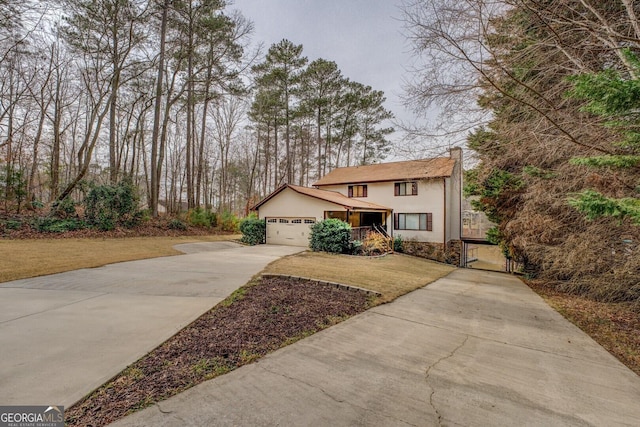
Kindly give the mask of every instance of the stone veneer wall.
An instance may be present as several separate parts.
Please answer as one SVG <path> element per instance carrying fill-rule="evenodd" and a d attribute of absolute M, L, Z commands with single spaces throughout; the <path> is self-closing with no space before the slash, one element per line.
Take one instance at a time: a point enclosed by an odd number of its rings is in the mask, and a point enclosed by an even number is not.
<path fill-rule="evenodd" d="M 458 240 L 452 240 L 447 243 L 446 248 L 442 243 L 420 242 L 411 240 L 403 241 L 403 248 L 402 252 L 409 255 L 425 258 L 457 266 L 460 265 L 462 246 L 462 242 Z"/>

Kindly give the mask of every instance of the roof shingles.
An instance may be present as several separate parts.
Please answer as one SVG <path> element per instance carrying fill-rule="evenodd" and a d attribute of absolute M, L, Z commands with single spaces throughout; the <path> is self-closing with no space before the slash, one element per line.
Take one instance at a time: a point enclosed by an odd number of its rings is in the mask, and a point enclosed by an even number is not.
<path fill-rule="evenodd" d="M 350 198 L 338 192 L 305 187 L 290 185 L 288 187 L 299 193 L 340 205 L 350 209 L 362 209 L 385 210 L 391 210 L 389 208 L 379 205 L 354 198 Z"/>
<path fill-rule="evenodd" d="M 419 160 L 395 162 L 361 166 L 336 168 L 312 185 L 319 187 L 327 185 L 347 184 L 390 181 L 396 181 L 450 177 L 453 173 L 455 164 L 455 160 L 449 157 L 434 158 Z"/>
<path fill-rule="evenodd" d="M 280 192 L 288 188 L 300 194 L 312 197 L 342 206 L 347 209 L 354 210 L 363 210 L 384 211 L 391 210 L 390 208 L 354 198 L 350 198 L 338 192 L 305 187 L 288 184 L 284 184 L 260 202 L 251 208 L 253 211 L 257 209 Z"/>

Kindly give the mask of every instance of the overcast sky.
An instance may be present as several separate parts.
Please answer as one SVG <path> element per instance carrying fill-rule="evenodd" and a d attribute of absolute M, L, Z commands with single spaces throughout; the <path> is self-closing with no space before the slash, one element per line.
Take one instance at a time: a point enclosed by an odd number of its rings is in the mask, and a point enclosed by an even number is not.
<path fill-rule="evenodd" d="M 247 18 L 254 22 L 253 43 L 264 43 L 265 52 L 273 44 L 285 39 L 303 46 L 303 54 L 311 61 L 320 58 L 336 62 L 343 75 L 350 79 L 384 92 L 387 99 L 386 108 L 403 120 L 409 120 L 410 114 L 401 106 L 402 80 L 410 60 L 409 47 L 402 33 L 402 23 L 400 19 L 399 0 L 234 0 L 231 9 L 237 9 Z M 399 134 L 392 137 L 395 141 Z"/>

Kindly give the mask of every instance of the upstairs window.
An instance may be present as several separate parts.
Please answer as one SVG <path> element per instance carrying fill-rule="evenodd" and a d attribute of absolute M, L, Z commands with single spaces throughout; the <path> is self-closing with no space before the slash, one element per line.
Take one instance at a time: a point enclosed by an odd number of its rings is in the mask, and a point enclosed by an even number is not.
<path fill-rule="evenodd" d="M 418 194 L 418 187 L 417 182 L 413 181 L 414 182 L 405 182 L 395 183 L 394 188 L 394 196 L 409 196 Z"/>
<path fill-rule="evenodd" d="M 348 187 L 348 197 L 367 197 L 367 185 L 351 185 L 349 186 Z"/>

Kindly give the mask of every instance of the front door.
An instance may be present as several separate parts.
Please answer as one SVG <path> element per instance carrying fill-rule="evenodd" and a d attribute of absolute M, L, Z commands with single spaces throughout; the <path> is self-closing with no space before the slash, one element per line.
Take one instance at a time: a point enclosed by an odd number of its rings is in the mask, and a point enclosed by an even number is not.
<path fill-rule="evenodd" d="M 360 226 L 367 227 L 371 227 L 374 225 L 382 225 L 385 223 L 384 218 L 384 214 L 381 212 L 361 212 L 360 222 Z"/>

